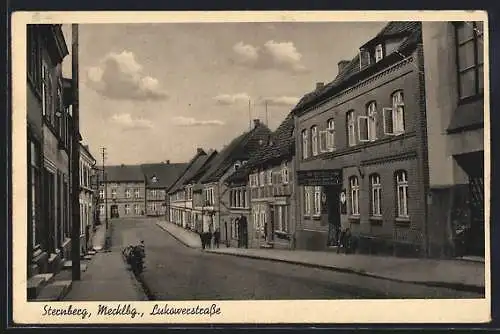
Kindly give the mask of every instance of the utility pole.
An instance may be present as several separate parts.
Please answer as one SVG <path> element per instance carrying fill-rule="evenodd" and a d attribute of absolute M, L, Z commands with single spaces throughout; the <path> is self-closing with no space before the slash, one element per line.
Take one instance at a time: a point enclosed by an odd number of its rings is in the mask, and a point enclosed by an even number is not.
<path fill-rule="evenodd" d="M 80 187 L 80 176 L 79 178 L 80 168 L 79 164 L 80 156 L 80 143 L 79 120 L 79 103 L 78 70 L 78 24 L 72 24 L 72 85 L 73 101 L 72 118 L 73 122 L 72 145 L 72 166 L 71 170 L 72 184 L 72 231 L 71 235 L 72 271 L 72 280 L 77 281 L 81 279 L 80 258 L 80 205 L 79 201 Z"/>
<path fill-rule="evenodd" d="M 105 209 L 105 217 L 106 229 L 108 229 L 108 215 L 107 196 L 107 187 L 105 169 L 105 168 L 106 148 L 104 147 L 101 148 L 102 154 L 102 176 L 104 191 L 104 199 L 105 205 L 104 203 Z"/>
<path fill-rule="evenodd" d="M 265 112 L 266 126 L 269 126 L 268 121 L 268 102 L 269 101 L 265 100 Z"/>
<path fill-rule="evenodd" d="M 253 129 L 252 128 L 252 124 L 251 109 L 251 101 L 249 98 L 248 102 L 248 106 L 249 120 L 249 130 Z"/>

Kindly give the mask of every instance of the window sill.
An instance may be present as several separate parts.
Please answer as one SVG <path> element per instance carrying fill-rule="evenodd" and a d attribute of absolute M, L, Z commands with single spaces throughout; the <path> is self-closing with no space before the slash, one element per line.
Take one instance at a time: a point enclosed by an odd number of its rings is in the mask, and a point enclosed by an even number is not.
<path fill-rule="evenodd" d="M 358 215 L 350 215 L 348 218 L 349 222 L 356 223 L 360 223 L 360 216 Z"/>
<path fill-rule="evenodd" d="M 369 221 L 370 219 L 370 224 L 373 225 L 381 225 L 383 224 L 383 220 L 382 216 L 370 216 Z"/>
<path fill-rule="evenodd" d="M 411 221 L 409 217 L 396 217 L 395 220 L 395 225 L 400 226 L 409 226 Z"/>

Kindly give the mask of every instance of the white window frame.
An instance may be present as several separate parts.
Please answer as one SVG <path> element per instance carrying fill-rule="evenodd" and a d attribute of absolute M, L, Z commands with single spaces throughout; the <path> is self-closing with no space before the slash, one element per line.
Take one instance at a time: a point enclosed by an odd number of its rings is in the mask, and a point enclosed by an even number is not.
<path fill-rule="evenodd" d="M 265 172 L 263 171 L 262 170 L 259 174 L 259 186 L 262 187 L 266 184 L 265 179 Z"/>
<path fill-rule="evenodd" d="M 99 207 L 99 209 L 100 215 L 104 215 L 105 213 L 105 208 L 104 204 L 100 204 Z"/>
<path fill-rule="evenodd" d="M 392 98 L 393 120 L 394 134 L 397 135 L 403 134 L 405 131 L 405 117 L 404 98 L 404 94 L 402 90 L 400 90 L 393 93 Z"/>
<path fill-rule="evenodd" d="M 311 146 L 312 156 L 317 156 L 318 154 L 318 130 L 317 126 L 312 126 L 311 129 Z"/>
<path fill-rule="evenodd" d="M 378 129 L 377 120 L 377 105 L 375 101 L 369 103 L 367 107 L 368 125 L 368 137 L 369 141 L 375 141 L 377 138 L 377 127 Z"/>
<path fill-rule="evenodd" d="M 356 145 L 355 123 L 355 115 L 354 110 L 351 110 L 346 113 L 346 117 L 347 121 L 346 120 L 348 139 L 348 146 L 352 147 Z"/>
<path fill-rule="evenodd" d="M 272 170 L 268 170 L 267 173 L 267 184 L 269 185 L 273 185 L 273 181 L 272 179 L 273 175 L 273 171 Z"/>
<path fill-rule="evenodd" d="M 125 215 L 129 215 L 130 213 L 130 206 L 129 204 L 125 204 Z"/>
<path fill-rule="evenodd" d="M 396 172 L 396 185 L 397 207 L 397 214 L 398 218 L 409 218 L 408 203 L 409 205 L 408 196 L 408 172 L 401 170 Z M 403 197 L 403 202 L 401 202 L 401 197 Z"/>
<path fill-rule="evenodd" d="M 309 186 L 305 186 L 304 189 L 304 215 L 308 216 L 311 215 L 311 190 Z"/>
<path fill-rule="evenodd" d="M 282 183 L 284 184 L 288 184 L 289 182 L 289 172 L 287 164 L 284 164 L 282 168 Z"/>
<path fill-rule="evenodd" d="M 351 207 L 350 205 L 351 215 L 354 216 L 359 216 L 359 196 L 360 192 L 359 179 L 357 176 L 352 176 L 349 178 L 350 192 L 350 199 Z"/>
<path fill-rule="evenodd" d="M 383 107 L 383 122 L 384 134 L 392 136 L 395 135 L 394 128 L 394 117 L 393 108 L 389 108 L 385 107 L 384 109 Z M 387 122 L 389 119 L 392 125 L 392 129 L 388 129 Z M 387 114 L 391 113 L 390 114 L 390 115 Z"/>
<path fill-rule="evenodd" d="M 105 193 L 104 189 L 100 189 L 99 192 L 99 197 L 100 199 L 104 199 L 104 191 Z"/>
<path fill-rule="evenodd" d="M 131 198 L 131 193 L 130 188 L 128 188 L 125 190 L 125 194 L 126 198 Z"/>
<path fill-rule="evenodd" d="M 378 174 L 373 174 L 370 176 L 371 194 L 371 216 L 376 217 L 381 217 L 382 215 L 382 203 L 381 205 L 382 198 L 381 194 L 382 188 L 380 175 Z M 374 200 L 377 199 L 377 201 Z"/>
<path fill-rule="evenodd" d="M 335 120 L 333 119 L 329 119 L 327 122 L 327 128 L 326 132 L 327 132 L 326 144 L 327 148 L 326 146 L 327 151 L 331 151 L 335 150 Z"/>
<path fill-rule="evenodd" d="M 137 188 L 134 190 L 134 194 L 135 198 L 140 198 L 140 190 L 141 189 Z"/>
<path fill-rule="evenodd" d="M 117 188 L 112 188 L 111 192 L 111 196 L 114 200 L 117 196 Z"/>
<path fill-rule="evenodd" d="M 369 142 L 369 123 L 368 116 L 358 116 L 358 140 L 363 143 L 365 142 Z M 363 122 L 367 124 L 366 125 L 364 128 L 366 129 L 366 133 L 362 133 L 361 129 L 362 129 L 361 123 Z"/>
<path fill-rule="evenodd" d="M 314 203 L 313 211 L 313 215 L 317 217 L 321 215 L 321 187 L 319 186 L 315 186 L 314 189 L 314 198 L 313 205 Z"/>
<path fill-rule="evenodd" d="M 375 62 L 378 62 L 383 59 L 384 55 L 383 51 L 383 47 L 382 44 L 378 44 L 375 49 Z"/>
<path fill-rule="evenodd" d="M 140 213 L 140 208 L 138 204 L 134 204 L 134 213 L 137 215 L 141 214 Z"/>
<path fill-rule="evenodd" d="M 308 135 L 308 130 L 306 129 L 305 128 L 302 132 L 302 157 L 303 159 L 307 159 L 309 157 L 308 146 L 308 140 L 309 142 Z"/>

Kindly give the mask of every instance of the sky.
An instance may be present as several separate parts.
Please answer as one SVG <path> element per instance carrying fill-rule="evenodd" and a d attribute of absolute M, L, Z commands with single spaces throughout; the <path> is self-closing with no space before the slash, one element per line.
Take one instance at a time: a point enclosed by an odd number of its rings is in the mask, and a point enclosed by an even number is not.
<path fill-rule="evenodd" d="M 80 128 L 84 144 L 88 144 L 92 154 L 101 163 L 100 147 L 107 147 L 106 164 L 133 164 L 159 162 L 188 162 L 199 148 L 220 150 L 237 136 L 249 130 L 251 119 L 257 118 L 266 123 L 265 101 L 267 101 L 267 125 L 274 131 L 303 95 L 313 90 L 318 82 L 331 82 L 337 74 L 339 60 L 350 60 L 357 54 L 359 46 L 377 34 L 387 22 L 265 22 L 261 23 L 172 23 L 150 24 L 84 24 L 79 26 Z M 71 55 L 63 60 L 63 75 L 71 78 Z M 63 25 L 63 31 L 71 53 L 71 25 Z"/>

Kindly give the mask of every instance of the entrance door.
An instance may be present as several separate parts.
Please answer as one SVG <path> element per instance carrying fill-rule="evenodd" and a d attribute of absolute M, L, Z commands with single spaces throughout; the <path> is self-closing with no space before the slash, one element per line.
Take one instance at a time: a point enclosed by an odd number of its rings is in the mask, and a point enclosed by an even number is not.
<path fill-rule="evenodd" d="M 336 245 L 338 237 L 336 232 L 341 230 L 340 205 L 340 188 L 335 186 L 326 186 L 325 189 L 327 210 L 328 220 L 328 235 L 327 246 L 331 246 Z"/>
<path fill-rule="evenodd" d="M 111 218 L 117 218 L 119 217 L 118 210 L 118 206 L 116 205 L 111 205 Z"/>

